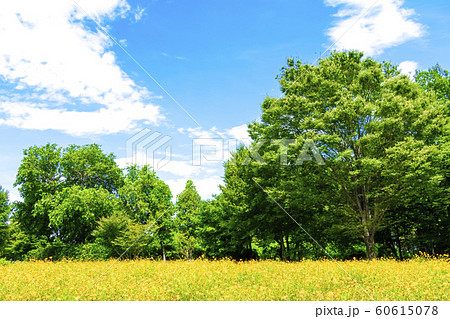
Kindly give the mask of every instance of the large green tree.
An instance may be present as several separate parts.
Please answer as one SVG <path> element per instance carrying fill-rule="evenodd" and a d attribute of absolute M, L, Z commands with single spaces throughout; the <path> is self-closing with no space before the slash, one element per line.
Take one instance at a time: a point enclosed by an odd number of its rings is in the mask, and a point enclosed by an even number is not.
<path fill-rule="evenodd" d="M 436 185 L 442 181 L 442 177 L 432 164 L 436 162 L 442 146 L 440 139 L 447 134 L 445 105 L 437 100 L 435 96 L 424 91 L 407 77 L 399 74 L 395 67 L 388 63 L 380 63 L 357 52 L 334 53 L 319 61 L 318 65 L 310 65 L 289 59 L 287 67 L 283 68 L 279 79 L 284 97 L 277 99 L 268 97 L 263 104 L 262 122 L 250 126 L 251 137 L 256 140 L 292 139 L 298 147 L 312 141 L 323 157 L 325 164 L 320 172 L 315 171 L 335 192 L 323 194 L 329 205 L 338 205 L 340 210 L 349 216 L 350 226 L 364 241 L 368 259 L 376 258 L 375 234 L 382 227 L 384 215 L 401 195 L 413 190 L 416 185 Z M 287 160 L 289 165 L 303 164 L 297 156 Z M 291 149 L 301 155 L 295 144 Z"/>
<path fill-rule="evenodd" d="M 199 246 L 197 233 L 198 235 L 199 226 L 201 199 L 192 180 L 188 180 L 186 183 L 185 188 L 177 197 L 176 206 L 176 217 L 175 222 L 180 232 L 180 237 L 181 247 L 188 261 L 192 258 L 194 249 Z"/>
<path fill-rule="evenodd" d="M 81 243 L 88 239 L 99 218 L 112 214 L 108 203 L 104 205 L 105 211 L 100 212 L 95 206 L 106 196 L 113 200 L 114 195 L 123 184 L 123 175 L 114 160 L 114 154 L 104 154 L 97 144 L 78 146 L 72 145 L 63 149 L 54 144 L 48 144 L 44 146 L 34 146 L 24 150 L 24 156 L 18 171 L 15 183 L 22 198 L 22 202 L 17 202 L 13 211 L 12 221 L 14 226 L 12 238 L 17 238 L 8 244 L 12 247 L 21 247 L 16 249 L 24 254 L 45 242 L 49 245 L 57 239 L 67 244 Z M 76 224 L 81 221 L 86 218 L 78 230 Z M 87 216 L 92 213 L 96 216 L 92 218 Z M 99 197 L 95 198 L 98 191 Z"/>
<path fill-rule="evenodd" d="M 283 260 L 291 260 L 323 254 L 317 246 L 308 244 L 312 239 L 295 223 L 297 222 L 325 246 L 326 237 L 322 230 L 325 223 L 321 221 L 322 207 L 318 208 L 318 193 L 321 189 L 318 184 L 320 178 L 312 174 L 305 176 L 305 167 L 309 165 L 309 173 L 317 169 L 317 164 L 307 162 L 303 166 L 287 165 L 279 165 L 286 153 L 280 151 L 279 139 L 273 143 L 261 141 L 254 143 L 248 147 L 241 147 L 232 155 L 232 159 L 225 164 L 225 173 L 224 184 L 222 188 L 221 205 L 227 212 L 224 216 L 229 227 L 228 234 L 230 235 L 229 244 L 238 249 L 240 258 L 254 258 L 258 256 L 264 258 L 273 258 L 278 257 Z M 278 205 L 283 206 L 284 212 Z"/>
<path fill-rule="evenodd" d="M 171 201 L 172 194 L 168 185 L 158 178 L 153 170 L 148 166 L 141 167 L 134 165 L 127 168 L 127 171 L 124 184 L 119 190 L 119 196 L 122 204 L 127 215 L 133 220 L 148 227 L 148 233 L 152 238 L 154 242 L 158 242 L 161 249 L 161 255 L 164 260 L 166 259 L 166 247 L 172 240 L 174 231 L 173 216 L 173 205 Z"/>
<path fill-rule="evenodd" d="M 82 244 L 93 240 L 92 233 L 97 226 L 98 221 L 102 218 L 111 215 L 116 211 L 120 210 L 118 199 L 106 190 L 93 188 L 83 188 L 78 186 L 67 187 L 53 195 L 48 195 L 41 199 L 35 206 L 35 211 L 36 215 L 45 215 L 49 217 L 49 226 L 54 237 L 60 239 L 63 243 L 70 244 Z"/>
<path fill-rule="evenodd" d="M 401 259 L 411 256 L 419 251 L 424 251 L 430 254 L 441 254 L 449 252 L 450 242 L 447 235 L 450 224 L 450 143 L 449 136 L 444 134 L 435 140 L 440 150 L 436 161 L 427 163 L 436 171 L 435 177 L 441 176 L 442 180 L 433 184 L 416 185 L 413 191 L 398 198 L 393 209 L 389 210 L 386 217 L 388 221 L 380 235 L 385 247 L 389 249 L 393 255 Z M 450 113 L 450 81 L 449 72 L 437 65 L 428 70 L 415 73 L 415 79 L 422 89 L 434 95 L 443 103 L 447 105 L 447 117 Z"/>
<path fill-rule="evenodd" d="M 18 189 L 23 201 L 16 203 L 16 209 L 14 212 L 14 220 L 17 221 L 23 231 L 29 235 L 50 237 L 51 232 L 48 226 L 49 222 L 48 215 L 35 214 L 34 210 L 35 204 L 45 196 L 54 194 L 61 189 L 62 174 L 60 165 L 62 149 L 55 144 L 48 144 L 44 146 L 34 146 L 24 150 L 24 157 L 19 168 L 14 186 L 18 186 Z"/>

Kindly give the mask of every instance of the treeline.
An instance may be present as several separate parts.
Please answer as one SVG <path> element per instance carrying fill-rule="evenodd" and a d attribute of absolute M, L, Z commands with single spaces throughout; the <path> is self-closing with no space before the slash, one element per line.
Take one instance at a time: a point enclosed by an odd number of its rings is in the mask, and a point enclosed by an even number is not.
<path fill-rule="evenodd" d="M 17 175 L 15 184 L 18 188 L 23 201 L 14 203 L 10 208 L 6 203 L 6 194 L 2 191 L 1 215 L 4 221 L 9 219 L 9 223 L 3 226 L 0 247 L 3 258 L 18 260 L 32 258 L 42 259 L 51 257 L 55 259 L 68 258 L 95 259 L 104 259 L 120 256 L 124 251 L 127 258 L 156 255 L 166 245 L 172 245 L 174 241 L 173 218 L 174 208 L 171 201 L 172 196 L 169 187 L 159 179 L 149 167 L 132 166 L 123 171 L 116 165 L 114 154 L 104 154 L 98 145 L 74 146 L 63 149 L 52 143 L 41 147 L 34 146 L 24 151 L 24 156 Z M 134 245 L 131 244 L 142 236 Z"/>
<path fill-rule="evenodd" d="M 10 204 L 7 193 L 0 189 L 0 258 L 19 260 L 30 258 L 62 258 L 95 259 L 149 257 L 163 259 L 207 257 L 212 258 L 300 260 L 304 258 L 322 258 L 327 253 L 336 258 L 366 257 L 370 259 L 380 256 L 402 259 L 411 257 L 421 251 L 433 255 L 450 253 L 450 190 L 449 185 L 450 139 L 450 80 L 448 72 L 437 66 L 427 71 L 417 72 L 414 79 L 401 75 L 396 66 L 386 62 L 380 63 L 357 52 L 334 53 L 314 66 L 290 59 L 278 77 L 283 97 L 266 99 L 262 105 L 261 121 L 251 123 L 248 128 L 253 144 L 240 147 L 225 164 L 224 186 L 214 200 L 202 201 L 192 181 L 187 181 L 184 191 L 178 195 L 174 205 L 169 187 L 149 167 L 130 166 L 125 171 L 118 168 L 113 154 L 105 154 L 98 145 L 70 146 L 64 149 L 52 144 L 26 149 L 15 182 L 24 201 Z"/>

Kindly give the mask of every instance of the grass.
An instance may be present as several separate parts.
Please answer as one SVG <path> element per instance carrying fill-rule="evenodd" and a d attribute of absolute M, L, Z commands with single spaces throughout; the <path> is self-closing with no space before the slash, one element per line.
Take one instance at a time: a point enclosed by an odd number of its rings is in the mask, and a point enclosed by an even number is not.
<path fill-rule="evenodd" d="M 354 280 L 332 261 L 306 261 L 290 263 L 267 261 L 236 262 L 228 260 L 209 261 L 205 260 L 164 262 L 147 260 L 120 261 L 113 265 L 114 261 L 79 262 L 75 261 L 34 261 L 13 263 L 0 265 L 0 300 L 76 300 L 81 296 L 80 300 L 259 300 L 319 300 L 323 301 L 340 300 L 448 300 L 450 287 L 450 264 L 447 259 L 419 258 L 402 262 L 384 259 L 371 261 L 343 261 L 338 263 L 356 280 Z M 111 269 L 99 278 L 112 265 Z"/>

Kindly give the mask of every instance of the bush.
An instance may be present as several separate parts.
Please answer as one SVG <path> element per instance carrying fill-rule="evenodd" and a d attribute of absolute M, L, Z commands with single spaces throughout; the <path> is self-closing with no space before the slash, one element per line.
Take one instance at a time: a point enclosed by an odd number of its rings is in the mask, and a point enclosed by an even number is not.
<path fill-rule="evenodd" d="M 102 257 L 112 258 L 111 257 L 117 258 L 124 254 L 123 257 L 128 259 L 142 256 L 145 249 L 150 243 L 149 235 L 145 233 L 148 226 L 137 223 L 126 216 L 116 213 L 115 214 L 101 219 L 96 230 L 93 233 L 96 244 L 102 247 L 101 251 L 107 255 Z"/>

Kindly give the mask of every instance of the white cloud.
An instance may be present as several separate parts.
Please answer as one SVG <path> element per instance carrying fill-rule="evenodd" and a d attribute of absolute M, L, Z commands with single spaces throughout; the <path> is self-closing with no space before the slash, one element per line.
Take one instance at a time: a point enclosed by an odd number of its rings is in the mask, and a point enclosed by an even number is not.
<path fill-rule="evenodd" d="M 171 161 L 162 167 L 157 170 L 160 172 L 165 172 L 173 174 L 178 176 L 182 176 L 189 177 L 201 175 L 204 172 L 205 168 L 204 166 L 197 166 L 193 165 L 192 160 L 179 161 L 177 160 L 171 160 Z"/>
<path fill-rule="evenodd" d="M 418 63 L 414 61 L 404 61 L 399 64 L 399 69 L 401 72 L 403 74 L 408 76 L 412 79 L 413 79 L 416 72 L 417 69 L 418 71 Z"/>
<path fill-rule="evenodd" d="M 134 18 L 136 22 L 137 22 L 142 19 L 142 18 L 144 14 L 145 9 L 138 6 L 134 13 Z"/>
<path fill-rule="evenodd" d="M 112 43 L 104 33 L 90 30 L 87 25 L 89 18 L 72 0 L 16 0 L 0 2 L 0 81 L 15 86 L 0 101 L 0 124 L 19 128 L 43 130 L 48 129 L 60 130 L 73 135 L 104 134 L 128 131 L 136 126 L 136 122 L 142 120 L 149 124 L 158 124 L 163 118 L 158 107 L 150 103 L 150 92 L 134 83 L 124 71 L 118 66 L 115 55 L 109 48 Z M 103 22 L 119 17 L 124 17 L 131 9 L 125 0 L 77 0 L 81 7 L 98 21 Z"/>
<path fill-rule="evenodd" d="M 327 34 L 335 44 L 336 50 L 357 50 L 362 51 L 369 55 L 374 55 L 382 53 L 384 49 L 399 45 L 413 39 L 419 38 L 425 34 L 425 27 L 419 23 L 415 22 L 412 18 L 415 14 L 415 10 L 403 8 L 404 0 L 324 0 L 325 4 L 329 6 L 344 6 L 334 15 L 338 19 L 333 27 L 328 30 Z"/>
<path fill-rule="evenodd" d="M 226 134 L 231 137 L 240 140 L 246 140 L 250 139 L 250 137 L 248 133 L 248 128 L 247 124 L 242 124 L 244 125 L 237 126 L 230 129 L 226 130 Z"/>
<path fill-rule="evenodd" d="M 162 55 L 169 58 L 175 58 L 177 60 L 187 60 L 187 58 L 182 56 L 173 56 L 166 53 L 165 52 L 161 52 Z"/>
<path fill-rule="evenodd" d="M 198 192 L 202 198 L 204 200 L 208 199 L 212 199 L 212 195 L 217 195 L 221 193 L 221 192 L 218 185 L 223 184 L 223 181 L 221 177 L 217 176 L 218 177 L 210 177 L 198 180 L 199 181 L 194 181 Z"/>
<path fill-rule="evenodd" d="M 181 193 L 184 189 L 187 181 L 189 179 L 183 178 L 176 178 L 178 179 L 173 179 L 165 180 L 165 183 L 168 184 L 173 196 L 173 202 L 176 202 L 176 196 Z"/>
<path fill-rule="evenodd" d="M 217 138 L 230 139 L 230 138 L 242 140 L 247 140 L 250 138 L 247 131 L 248 128 L 247 123 L 239 126 L 233 127 L 230 129 L 226 129 L 222 131 L 218 129 L 218 128 L 214 126 L 210 129 L 203 129 L 202 127 L 190 128 L 178 128 L 177 131 L 182 134 L 187 134 L 191 138 L 195 138 L 212 139 Z"/>
<path fill-rule="evenodd" d="M 0 171 L 0 187 L 8 191 L 9 195 L 9 202 L 12 203 L 16 201 L 22 201 L 22 200 L 19 193 L 18 188 L 17 188 L 13 186 L 17 172 L 13 170 L 4 170 Z M 0 161 L 3 163 L 7 162 L 10 159 L 0 156 Z"/>
<path fill-rule="evenodd" d="M 212 127 L 211 129 L 204 129 L 201 127 L 198 127 L 194 128 L 186 128 L 188 129 L 182 128 L 178 128 L 177 131 L 182 134 L 186 134 L 191 138 L 196 139 L 194 138 L 210 139 L 215 138 L 222 137 L 221 134 L 216 127 Z"/>
<path fill-rule="evenodd" d="M 126 47 L 127 45 L 127 40 L 126 39 L 122 39 L 117 42 L 119 42 L 121 46 Z"/>

